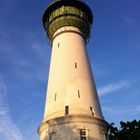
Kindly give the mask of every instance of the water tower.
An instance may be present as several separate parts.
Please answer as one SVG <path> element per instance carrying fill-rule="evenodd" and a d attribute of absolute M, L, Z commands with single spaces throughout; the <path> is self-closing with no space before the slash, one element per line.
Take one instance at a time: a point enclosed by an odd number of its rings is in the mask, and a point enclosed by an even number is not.
<path fill-rule="evenodd" d="M 104 119 L 101 109 L 95 85 L 89 61 L 86 48 L 86 43 L 90 36 L 90 32 L 93 21 L 93 17 L 92 12 L 86 4 L 80 0 L 56 0 L 48 6 L 43 16 L 43 24 L 46 31 L 48 37 L 51 43 L 52 50 L 49 75 L 45 109 L 43 123 L 39 126 L 38 131 L 40 136 L 40 140 L 106 140 L 106 133 L 107 123 Z"/>

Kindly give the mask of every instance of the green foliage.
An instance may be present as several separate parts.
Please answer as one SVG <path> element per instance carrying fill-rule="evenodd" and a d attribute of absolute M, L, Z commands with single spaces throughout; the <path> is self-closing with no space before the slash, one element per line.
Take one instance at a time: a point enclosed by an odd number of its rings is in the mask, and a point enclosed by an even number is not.
<path fill-rule="evenodd" d="M 111 123 L 108 127 L 108 134 L 109 140 L 140 140 L 140 120 L 138 121 L 134 120 L 131 122 L 128 121 L 126 122 L 121 121 L 120 124 L 120 129 L 119 129 L 113 125 L 115 124 L 113 123 Z"/>

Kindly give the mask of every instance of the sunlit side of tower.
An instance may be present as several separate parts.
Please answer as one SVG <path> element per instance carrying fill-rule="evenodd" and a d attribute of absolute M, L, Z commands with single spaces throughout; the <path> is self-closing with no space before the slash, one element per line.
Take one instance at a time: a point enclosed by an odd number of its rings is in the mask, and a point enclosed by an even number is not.
<path fill-rule="evenodd" d="M 55 0 L 52 4 L 48 6 L 43 16 L 43 23 L 49 39 L 52 46 L 52 50 L 47 92 L 45 109 L 43 123 L 39 126 L 38 131 L 40 136 L 40 140 L 106 140 L 106 133 L 107 123 L 104 119 L 102 113 L 96 89 L 89 62 L 87 53 L 86 46 L 87 39 L 89 39 L 91 27 L 93 20 L 92 12 L 88 6 L 83 2 L 79 0 Z"/>

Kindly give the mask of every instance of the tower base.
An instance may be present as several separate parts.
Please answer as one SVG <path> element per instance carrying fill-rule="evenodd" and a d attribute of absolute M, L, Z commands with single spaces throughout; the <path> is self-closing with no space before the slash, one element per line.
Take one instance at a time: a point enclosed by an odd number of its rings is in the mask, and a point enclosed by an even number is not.
<path fill-rule="evenodd" d="M 38 133 L 40 134 L 40 140 L 106 140 L 107 138 L 106 132 L 108 124 L 107 122 L 101 119 L 93 117 L 94 116 L 78 115 L 67 115 L 69 116 L 65 116 L 49 120 L 40 125 L 38 129 Z"/>

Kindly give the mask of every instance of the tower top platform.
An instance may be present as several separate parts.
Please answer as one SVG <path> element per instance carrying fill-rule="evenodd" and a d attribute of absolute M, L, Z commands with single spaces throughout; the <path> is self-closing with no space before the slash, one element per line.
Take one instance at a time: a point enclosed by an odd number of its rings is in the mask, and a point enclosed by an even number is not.
<path fill-rule="evenodd" d="M 44 13 L 43 18 L 43 24 L 46 31 L 49 39 L 51 40 L 49 41 L 53 41 L 54 36 L 53 36 L 56 31 L 60 28 L 66 26 L 73 26 L 79 28 L 79 29 L 82 33 L 85 39 L 89 38 L 90 34 L 90 29 L 93 22 L 93 17 L 92 12 L 88 6 L 83 2 L 80 0 L 56 0 L 48 6 Z"/>

